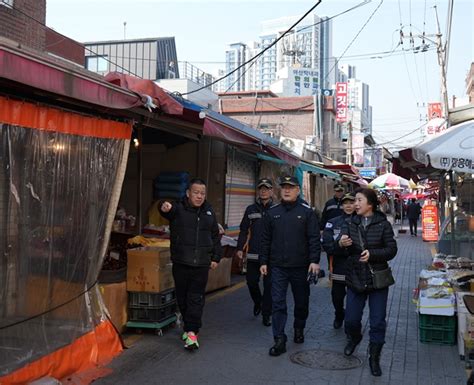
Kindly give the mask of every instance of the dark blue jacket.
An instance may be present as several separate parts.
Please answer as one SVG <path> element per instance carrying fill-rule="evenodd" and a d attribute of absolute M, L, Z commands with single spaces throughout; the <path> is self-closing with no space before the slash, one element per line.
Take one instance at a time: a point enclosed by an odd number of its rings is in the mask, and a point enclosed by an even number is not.
<path fill-rule="evenodd" d="M 261 238 L 263 231 L 263 220 L 268 210 L 273 204 L 272 200 L 264 206 L 257 198 L 257 202 L 247 207 L 241 222 L 240 225 L 240 231 L 238 239 L 237 248 L 238 251 L 242 251 L 248 239 L 247 259 L 254 260 L 258 261 L 258 256 L 260 252 Z"/>
<path fill-rule="evenodd" d="M 206 200 L 201 207 L 197 208 L 190 205 L 186 197 L 180 201 L 173 202 L 171 210 L 167 213 L 162 212 L 160 207 L 160 214 L 170 221 L 170 246 L 172 262 L 191 266 L 209 266 L 211 261 L 220 262 L 222 251 L 219 236 L 219 230 L 215 214 L 210 204 Z"/>
<path fill-rule="evenodd" d="M 333 274 L 344 275 L 346 274 L 346 262 L 348 254 L 346 249 L 339 247 L 338 243 L 342 234 L 342 229 L 346 226 L 346 222 L 352 215 L 345 214 L 331 219 L 327 222 L 323 232 L 323 247 L 328 256 L 333 256 Z"/>
<path fill-rule="evenodd" d="M 310 206 L 300 199 L 295 202 L 287 203 L 283 202 L 270 208 L 265 217 L 259 259 L 260 265 L 267 265 L 283 267 L 307 267 L 311 263 L 319 263 L 321 250 L 319 226 L 317 218 Z"/>
<path fill-rule="evenodd" d="M 417 220 L 418 220 L 421 213 L 421 207 L 418 203 L 414 202 L 416 203 L 411 202 L 408 206 L 407 209 L 407 215 L 408 219 Z"/>
<path fill-rule="evenodd" d="M 322 212 L 320 228 L 322 231 L 325 228 L 327 221 L 343 214 L 342 205 L 342 198 L 338 200 L 335 196 L 327 201 Z"/>

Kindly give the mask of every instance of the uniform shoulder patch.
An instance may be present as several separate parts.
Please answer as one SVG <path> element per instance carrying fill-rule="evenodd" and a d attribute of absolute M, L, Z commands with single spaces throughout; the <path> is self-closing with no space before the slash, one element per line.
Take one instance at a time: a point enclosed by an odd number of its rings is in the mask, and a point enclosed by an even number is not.
<path fill-rule="evenodd" d="M 280 203 L 277 203 L 273 205 L 269 208 L 274 208 L 280 205 Z"/>
<path fill-rule="evenodd" d="M 311 209 L 311 205 L 310 207 L 309 205 L 305 203 L 301 203 L 301 205 L 307 208 Z"/>
<path fill-rule="evenodd" d="M 330 229 L 333 227 L 333 224 L 329 222 L 327 222 L 325 226 L 325 228 Z"/>

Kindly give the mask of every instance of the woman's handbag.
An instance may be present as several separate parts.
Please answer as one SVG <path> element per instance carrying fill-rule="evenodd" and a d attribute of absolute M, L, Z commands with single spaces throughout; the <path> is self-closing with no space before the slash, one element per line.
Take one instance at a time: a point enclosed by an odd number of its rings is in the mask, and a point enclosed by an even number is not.
<path fill-rule="evenodd" d="M 387 288 L 395 283 L 391 268 L 389 266 L 385 269 L 381 270 L 374 270 L 370 264 L 368 264 L 369 269 L 371 274 L 373 287 L 375 289 L 382 289 Z M 365 248 L 364 240 L 363 239 L 360 228 L 358 226 L 359 237 L 362 249 L 364 250 Z"/>

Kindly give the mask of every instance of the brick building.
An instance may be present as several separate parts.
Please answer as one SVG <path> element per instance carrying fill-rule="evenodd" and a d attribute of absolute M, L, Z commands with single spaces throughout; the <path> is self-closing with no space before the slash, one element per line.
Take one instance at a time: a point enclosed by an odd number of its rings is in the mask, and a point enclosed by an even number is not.
<path fill-rule="evenodd" d="M 69 38 L 45 26 L 46 18 L 46 0 L 0 0 L 0 36 L 17 42 L 22 45 L 42 52 L 46 52 L 52 56 L 61 58 L 78 65 L 84 66 L 84 46 L 80 43 Z"/>
<path fill-rule="evenodd" d="M 224 93 L 219 95 L 220 99 L 219 104 L 220 112 L 264 133 L 274 138 L 284 137 L 303 140 L 306 144 L 306 150 L 310 146 L 313 151 L 322 152 L 326 155 L 338 161 L 345 161 L 345 152 L 340 149 L 346 146 L 341 139 L 341 127 L 336 123 L 333 106 L 333 101 L 331 97 L 326 97 L 323 109 L 322 124 L 319 115 L 316 98 L 312 96 L 294 97 L 279 97 L 270 91 L 243 91 L 245 92 Z"/>

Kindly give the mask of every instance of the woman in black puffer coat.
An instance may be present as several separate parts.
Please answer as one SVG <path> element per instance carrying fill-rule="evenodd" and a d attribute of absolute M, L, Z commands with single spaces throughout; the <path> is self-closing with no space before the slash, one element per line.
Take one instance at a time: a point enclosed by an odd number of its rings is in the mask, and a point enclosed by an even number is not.
<path fill-rule="evenodd" d="M 369 361 L 372 375 L 381 376 L 380 361 L 380 354 L 385 340 L 387 299 L 388 295 L 388 287 L 381 289 L 374 289 L 373 284 L 371 270 L 375 271 L 387 269 L 389 260 L 393 259 L 397 252 L 397 246 L 392 228 L 385 215 L 377 210 L 377 197 L 374 191 L 370 189 L 359 189 L 356 195 L 355 209 L 357 214 L 349 219 L 341 232 L 341 237 L 338 243 L 339 247 L 345 248 L 348 254 L 347 264 L 346 285 L 348 286 L 345 319 L 345 330 L 348 337 L 348 342 L 344 350 L 345 355 L 350 356 L 362 339 L 361 328 L 361 323 L 365 302 L 369 302 L 370 335 L 369 354 Z"/>

